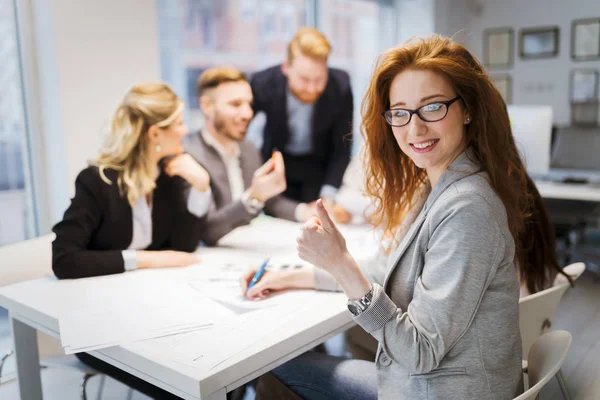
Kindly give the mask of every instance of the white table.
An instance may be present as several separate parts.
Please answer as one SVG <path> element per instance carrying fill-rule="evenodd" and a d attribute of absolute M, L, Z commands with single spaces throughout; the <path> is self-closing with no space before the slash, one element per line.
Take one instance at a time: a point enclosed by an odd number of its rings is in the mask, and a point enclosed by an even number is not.
<path fill-rule="evenodd" d="M 314 293 L 322 299 L 317 306 L 300 309 L 298 318 L 273 332 L 269 332 L 263 339 L 211 370 L 203 370 L 176 362 L 157 351 L 140 352 L 126 346 L 117 346 L 91 352 L 95 356 L 121 369 L 168 391 L 186 399 L 224 400 L 227 393 L 321 343 L 334 335 L 351 327 L 353 322 L 346 306 L 346 297 L 341 293 Z M 0 288 L 0 306 L 9 309 L 15 345 L 19 386 L 22 400 L 41 399 L 42 395 L 36 334 L 37 329 L 56 337 L 60 337 L 58 317 L 73 307 L 73 299 L 82 295 L 78 281 L 57 281 L 52 276 Z M 283 254 L 296 247 L 294 239 L 298 232 L 298 225 L 265 219 L 253 226 L 240 229 L 224 239 L 223 246 L 239 249 L 229 251 L 247 251 L 251 249 L 259 253 Z M 351 231 L 355 244 L 362 231 L 355 229 Z M 363 253 L 369 242 L 362 239 L 358 253 Z"/>
<path fill-rule="evenodd" d="M 535 184 L 543 198 L 586 201 L 591 202 L 600 202 L 600 185 L 594 184 L 584 184 L 564 183 L 547 181 L 535 180 Z"/>

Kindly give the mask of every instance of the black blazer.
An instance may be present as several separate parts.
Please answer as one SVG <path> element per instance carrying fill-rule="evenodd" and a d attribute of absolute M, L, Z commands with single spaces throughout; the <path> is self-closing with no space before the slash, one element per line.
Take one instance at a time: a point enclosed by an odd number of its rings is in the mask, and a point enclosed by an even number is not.
<path fill-rule="evenodd" d="M 132 208 L 125 197 L 121 196 L 117 184 L 117 173 L 113 170 L 105 170 L 105 175 L 113 184 L 108 184 L 102 180 L 97 167 L 88 167 L 79 174 L 75 183 L 75 195 L 64 215 L 64 219 L 53 227 L 56 237 L 52 245 L 54 274 L 60 279 L 98 276 L 125 272 L 122 252 L 130 245 L 133 234 Z M 152 242 L 146 250 L 176 250 L 189 252 L 194 251 L 202 237 L 204 218 L 198 218 L 187 210 L 187 201 L 190 185 L 180 177 L 170 177 L 162 173 L 157 180 L 153 196 L 152 219 Z"/>
<path fill-rule="evenodd" d="M 319 187 L 326 184 L 339 188 L 341 184 L 344 172 L 349 162 L 351 146 L 353 113 L 353 98 L 348 74 L 344 71 L 337 69 L 329 68 L 329 77 L 325 90 L 315 104 L 312 117 L 312 143 L 313 155 L 319 160 L 323 173 L 313 177 L 321 181 Z M 286 147 L 290 134 L 287 112 L 287 98 L 286 93 L 287 79 L 281 70 L 281 64 L 256 73 L 252 76 L 251 83 L 254 99 L 253 108 L 256 113 L 263 111 L 266 115 L 266 124 L 263 134 L 263 145 L 261 150 L 262 160 L 267 160 L 275 148 L 283 151 Z"/>

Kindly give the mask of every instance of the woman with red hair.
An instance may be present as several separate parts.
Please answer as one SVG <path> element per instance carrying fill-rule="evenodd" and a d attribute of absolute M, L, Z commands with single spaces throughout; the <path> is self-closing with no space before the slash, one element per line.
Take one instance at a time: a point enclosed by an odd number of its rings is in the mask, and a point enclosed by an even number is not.
<path fill-rule="evenodd" d="M 362 128 L 366 149 L 366 189 L 375 201 L 374 222 L 382 229 L 390 244 L 383 252 L 383 261 L 359 267 L 346 248 L 345 241 L 319 200 L 317 204 L 318 215 L 307 222 L 298 238 L 298 256 L 319 268 L 268 273 L 246 294 L 252 298 L 263 297 L 270 291 L 286 288 L 314 288 L 322 290 L 343 290 L 349 298 L 348 306 L 356 322 L 379 343 L 375 362 L 338 359 L 328 355 L 309 352 L 274 370 L 273 375 L 299 397 L 312 399 L 511 399 L 522 391 L 521 344 L 518 321 L 519 285 L 515 268 L 516 243 L 524 229 L 524 219 L 530 206 L 525 169 L 514 142 L 503 100 L 478 61 L 461 45 L 436 34 L 386 51 L 379 58 L 362 106 Z M 244 291 L 254 271 L 250 271 L 241 279 Z"/>

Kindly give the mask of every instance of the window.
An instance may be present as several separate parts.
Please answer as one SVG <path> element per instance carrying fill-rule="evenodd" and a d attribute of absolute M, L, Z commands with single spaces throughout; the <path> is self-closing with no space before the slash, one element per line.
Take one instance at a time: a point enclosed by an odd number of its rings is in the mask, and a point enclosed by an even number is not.
<path fill-rule="evenodd" d="M 14 0 L 0 0 L 0 52 L 2 59 L 0 66 L 0 220 L 0 245 L 19 241 L 36 236 L 35 218 L 29 161 L 27 126 L 24 105 L 23 73 L 21 64 L 19 42 Z"/>
<path fill-rule="evenodd" d="M 393 25 L 386 26 L 386 20 L 381 16 L 393 16 L 395 12 L 390 2 L 355 0 L 319 0 L 317 10 L 320 28 L 334 47 L 329 62 L 332 67 L 343 69 L 350 74 L 354 97 L 354 151 L 357 151 L 362 139 L 360 135 L 360 103 L 370 80 L 374 61 L 380 51 L 388 47 L 390 39 L 395 42 L 396 33 Z"/>
<path fill-rule="evenodd" d="M 188 111 L 186 118 L 192 130 L 198 129 L 202 124 L 195 89 L 197 76 L 208 67 L 223 65 L 235 66 L 247 74 L 282 62 L 286 54 L 287 44 L 298 28 L 304 25 L 314 25 L 326 34 L 333 47 L 330 65 L 346 70 L 351 76 L 355 99 L 355 122 L 357 138 L 360 101 L 369 80 L 373 61 L 378 53 L 396 40 L 395 27 L 385 21 L 394 19 L 393 1 L 338 0 L 157 0 L 163 77 L 186 100 Z"/>

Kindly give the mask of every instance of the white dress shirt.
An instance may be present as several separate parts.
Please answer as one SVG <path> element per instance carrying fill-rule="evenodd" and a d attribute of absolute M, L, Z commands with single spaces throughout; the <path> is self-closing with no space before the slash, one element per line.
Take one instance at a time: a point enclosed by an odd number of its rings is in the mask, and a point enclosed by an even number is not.
<path fill-rule="evenodd" d="M 232 153 L 227 152 L 224 147 L 205 130 L 203 130 L 201 134 L 206 143 L 217 151 L 225 165 L 231 193 L 232 202 L 238 201 L 243 197 L 245 190 L 242 171 L 240 163 L 240 148 L 238 144 L 234 142 Z M 300 203 L 295 209 L 295 218 L 297 221 L 301 221 L 307 206 L 305 203 Z M 243 203 L 245 208 L 251 214 L 257 212 L 244 202 Z"/>
<path fill-rule="evenodd" d="M 137 269 L 137 255 L 136 251 L 147 248 L 152 242 L 152 204 L 147 201 L 146 196 L 140 196 L 136 201 L 132 209 L 133 225 L 133 231 L 132 240 L 127 250 L 122 250 L 125 270 L 129 271 Z M 212 200 L 212 193 L 209 187 L 205 192 L 201 192 L 193 188 L 190 189 L 188 197 L 187 206 L 189 212 L 198 217 L 202 217 L 208 212 L 210 204 Z"/>

